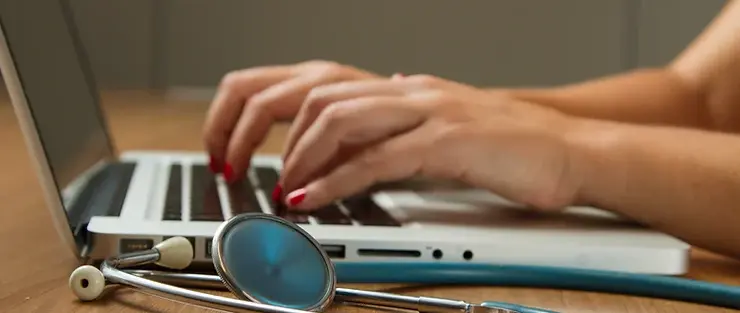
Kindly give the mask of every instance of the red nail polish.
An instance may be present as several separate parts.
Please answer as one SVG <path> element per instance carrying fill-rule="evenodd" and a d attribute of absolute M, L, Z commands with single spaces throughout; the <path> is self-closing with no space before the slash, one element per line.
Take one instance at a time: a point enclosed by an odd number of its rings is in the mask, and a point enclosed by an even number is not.
<path fill-rule="evenodd" d="M 223 173 L 224 177 L 227 182 L 233 182 L 234 178 L 235 178 L 234 175 L 233 169 L 230 164 L 226 163 L 224 167 L 224 169 Z"/>
<path fill-rule="evenodd" d="M 298 190 L 291 192 L 287 197 L 288 203 L 291 207 L 297 205 L 303 201 L 306 195 L 306 193 L 305 189 L 298 189 Z"/>
<path fill-rule="evenodd" d="M 272 195 L 272 199 L 274 203 L 280 203 L 280 200 L 282 196 L 282 187 L 280 183 L 278 183 L 273 190 Z"/>
<path fill-rule="evenodd" d="M 210 156 L 209 166 L 210 170 L 214 173 L 219 173 L 221 170 L 221 166 L 220 166 L 218 161 L 212 156 Z"/>

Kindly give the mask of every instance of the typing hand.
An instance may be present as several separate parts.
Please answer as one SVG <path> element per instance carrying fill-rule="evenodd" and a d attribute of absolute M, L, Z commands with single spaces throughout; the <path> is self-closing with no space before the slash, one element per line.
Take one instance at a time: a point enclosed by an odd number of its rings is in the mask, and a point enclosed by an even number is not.
<path fill-rule="evenodd" d="M 435 178 L 452 179 L 490 190 L 511 200 L 544 209 L 563 207 L 573 201 L 579 187 L 581 167 L 577 160 L 580 156 L 571 147 L 569 131 L 576 126 L 575 119 L 552 110 L 484 90 L 434 77 L 420 75 L 400 79 L 358 81 L 327 85 L 313 89 L 300 110 L 289 135 L 281 181 L 285 196 L 283 200 L 293 210 L 309 210 L 362 191 L 376 183 L 397 180 L 419 175 Z M 346 146 L 353 147 L 351 156 L 346 156 Z"/>
<path fill-rule="evenodd" d="M 215 98 L 207 114 L 203 133 L 205 146 L 211 158 L 211 171 L 222 173 L 229 183 L 244 177 L 234 173 L 243 173 L 248 166 L 255 149 L 263 142 L 270 128 L 275 121 L 293 118 L 299 110 L 307 95 L 314 87 L 345 81 L 382 78 L 378 75 L 347 66 L 325 61 L 312 61 L 290 65 L 281 65 L 251 68 L 230 73 L 223 78 Z"/>

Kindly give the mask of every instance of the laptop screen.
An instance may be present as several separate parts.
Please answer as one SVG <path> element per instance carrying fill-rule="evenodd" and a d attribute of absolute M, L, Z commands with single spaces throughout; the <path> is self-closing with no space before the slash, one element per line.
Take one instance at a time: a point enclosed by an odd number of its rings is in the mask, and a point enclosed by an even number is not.
<path fill-rule="evenodd" d="M 82 51 L 67 4 L 61 1 L 0 0 L 0 21 L 22 88 L 47 159 L 60 193 L 84 173 L 112 154 L 104 123 L 97 105 L 97 93 L 88 69 L 86 58 Z"/>

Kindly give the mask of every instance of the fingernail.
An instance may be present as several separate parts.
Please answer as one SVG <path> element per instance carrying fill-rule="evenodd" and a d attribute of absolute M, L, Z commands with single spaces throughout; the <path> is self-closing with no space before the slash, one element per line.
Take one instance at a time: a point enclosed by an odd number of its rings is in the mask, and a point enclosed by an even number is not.
<path fill-rule="evenodd" d="M 399 79 L 404 77 L 404 74 L 402 73 L 396 73 L 392 75 L 391 79 Z"/>
<path fill-rule="evenodd" d="M 219 162 L 212 156 L 210 156 L 209 165 L 210 170 L 214 173 L 218 173 L 221 171 L 221 167 Z"/>
<path fill-rule="evenodd" d="M 273 190 L 272 195 L 272 199 L 274 203 L 280 203 L 280 201 L 282 194 L 282 187 L 280 183 L 278 183 Z"/>
<path fill-rule="evenodd" d="M 234 178 L 234 174 L 232 166 L 230 164 L 226 163 L 224 167 L 224 169 L 223 174 L 226 181 L 230 183 L 231 182 L 233 182 Z"/>
<path fill-rule="evenodd" d="M 293 206 L 295 206 L 301 203 L 305 198 L 306 194 L 306 190 L 302 188 L 303 189 L 299 189 L 292 192 L 287 195 L 287 199 L 288 205 Z"/>

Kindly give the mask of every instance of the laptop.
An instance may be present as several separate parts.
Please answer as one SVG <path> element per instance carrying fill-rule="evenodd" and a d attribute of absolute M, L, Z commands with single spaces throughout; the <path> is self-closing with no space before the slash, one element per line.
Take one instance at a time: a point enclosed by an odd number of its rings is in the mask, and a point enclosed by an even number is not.
<path fill-rule="evenodd" d="M 217 227 L 232 216 L 248 212 L 278 214 L 294 222 L 316 238 L 335 262 L 461 262 L 558 266 L 670 275 L 686 273 L 689 246 L 681 240 L 647 228 L 604 211 L 588 207 L 573 207 L 558 213 L 538 213 L 490 193 L 456 183 L 415 178 L 376 186 L 306 215 L 278 213 L 269 197 L 281 170 L 281 158 L 277 155 L 256 155 L 241 184 L 226 186 L 222 177 L 208 171 L 206 152 L 160 151 L 117 151 L 108 129 L 104 112 L 100 105 L 97 87 L 74 21 L 73 12 L 65 1 L 2 1 L 0 9 L 0 67 L 46 197 L 46 203 L 60 237 L 81 262 L 93 262 L 122 253 L 146 249 L 172 236 L 185 236 L 194 245 L 194 263 L 211 264 L 210 244 Z"/>

